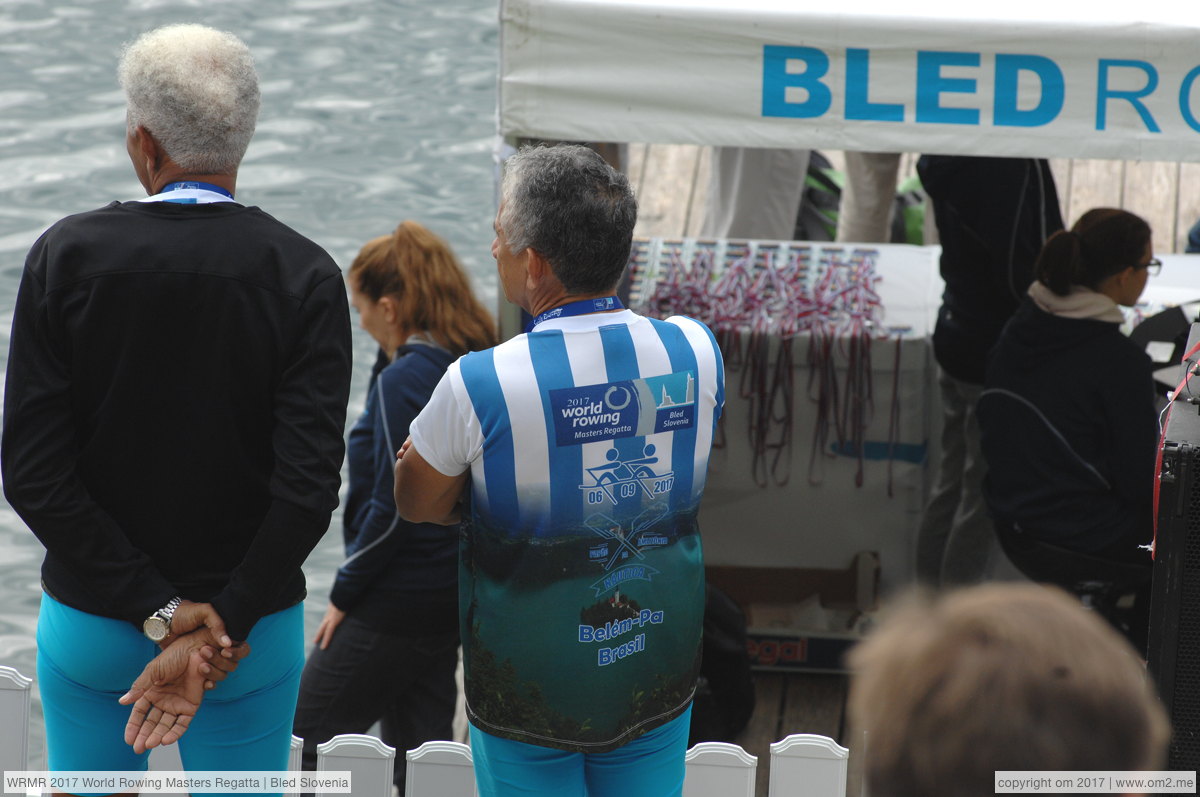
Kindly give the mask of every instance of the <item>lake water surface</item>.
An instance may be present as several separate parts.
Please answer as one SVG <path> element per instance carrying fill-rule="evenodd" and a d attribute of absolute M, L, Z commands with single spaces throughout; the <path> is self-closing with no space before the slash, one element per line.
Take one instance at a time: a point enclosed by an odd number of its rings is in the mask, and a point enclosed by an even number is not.
<path fill-rule="evenodd" d="M 46 227 L 63 216 L 142 195 L 124 148 L 124 104 L 114 73 L 121 45 L 153 27 L 174 22 L 200 22 L 236 33 L 249 44 L 257 60 L 264 97 L 257 131 L 238 178 L 238 201 L 257 205 L 325 247 L 344 269 L 365 240 L 389 232 L 403 218 L 417 219 L 450 241 L 474 278 L 477 291 L 488 307 L 495 307 L 496 288 L 490 252 L 494 170 L 492 163 L 497 40 L 496 5 L 492 0 L 4 0 L 0 5 L 0 362 L 6 362 L 12 311 L 25 252 Z M 33 677 L 41 546 L 7 504 L 0 502 L 0 662 Z M 340 510 L 330 531 L 306 563 L 310 595 L 305 609 L 309 637 L 324 611 L 331 577 L 340 559 Z M 350 419 L 358 415 L 374 350 L 373 342 L 357 328 Z M 44 748 L 36 688 L 29 766 L 42 769 Z"/>

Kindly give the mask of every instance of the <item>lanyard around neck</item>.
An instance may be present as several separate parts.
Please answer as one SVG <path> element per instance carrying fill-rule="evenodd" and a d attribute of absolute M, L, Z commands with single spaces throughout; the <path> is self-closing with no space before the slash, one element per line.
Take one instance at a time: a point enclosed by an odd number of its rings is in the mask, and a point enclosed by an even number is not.
<path fill-rule="evenodd" d="M 230 199 L 233 199 L 233 194 L 229 191 L 219 186 L 209 183 L 197 181 L 178 181 L 166 185 L 160 192 L 160 194 L 188 189 L 203 190 L 221 194 Z"/>
<path fill-rule="evenodd" d="M 618 296 L 607 296 L 570 302 L 542 313 L 532 320 L 525 328 L 526 333 L 531 332 L 539 324 L 550 319 L 570 317 L 600 312 L 625 309 Z"/>
<path fill-rule="evenodd" d="M 169 202 L 179 204 L 203 204 L 219 202 L 231 202 L 235 201 L 231 192 L 219 186 L 199 181 L 177 181 L 164 186 L 160 192 L 140 201 L 145 202 Z"/>

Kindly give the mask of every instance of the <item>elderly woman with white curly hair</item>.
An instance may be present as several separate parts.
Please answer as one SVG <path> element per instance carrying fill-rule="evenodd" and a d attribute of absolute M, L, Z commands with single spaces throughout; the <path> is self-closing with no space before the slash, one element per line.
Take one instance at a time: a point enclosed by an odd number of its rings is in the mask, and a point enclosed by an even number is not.
<path fill-rule="evenodd" d="M 235 36 L 198 25 L 175 25 L 148 32 L 125 49 L 119 75 L 127 100 L 127 147 L 135 173 L 149 196 L 66 217 L 43 234 L 28 254 L 14 314 L 4 407 L 2 461 L 5 496 L 46 548 L 38 632 L 38 670 L 51 770 L 137 770 L 146 768 L 147 748 L 181 738 L 182 763 L 190 770 L 285 770 L 303 659 L 303 561 L 327 528 L 338 494 L 350 361 L 349 311 L 339 268 L 323 249 L 261 211 L 234 200 L 238 167 L 254 131 L 261 96 L 250 50 Z"/>

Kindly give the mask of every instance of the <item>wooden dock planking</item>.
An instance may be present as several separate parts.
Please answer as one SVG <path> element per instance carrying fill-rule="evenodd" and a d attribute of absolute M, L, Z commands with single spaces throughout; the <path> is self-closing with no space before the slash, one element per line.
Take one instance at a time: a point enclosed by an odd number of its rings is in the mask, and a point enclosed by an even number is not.
<path fill-rule="evenodd" d="M 757 757 L 756 784 L 756 795 L 763 797 L 767 794 L 769 781 L 770 745 L 784 737 L 787 732 L 780 734 L 781 720 L 787 679 L 794 677 L 781 673 L 754 673 L 756 696 L 755 710 L 747 726 L 734 742 L 751 754 Z"/>
<path fill-rule="evenodd" d="M 707 206 L 712 163 L 712 149 L 708 147 L 701 147 L 694 174 L 694 183 L 692 193 L 692 204 L 687 227 L 684 234 L 688 236 L 698 236 L 705 216 Z"/>
<path fill-rule="evenodd" d="M 1126 207 L 1144 218 L 1150 225 L 1153 232 L 1153 249 L 1160 252 L 1174 251 L 1178 221 L 1178 164 L 1166 162 L 1124 162 L 1125 176 L 1120 207 Z"/>
<path fill-rule="evenodd" d="M 1113 161 L 1087 160 L 1074 160 L 1069 162 L 1071 192 L 1059 196 L 1063 206 L 1063 222 L 1069 227 L 1086 210 L 1093 207 L 1118 205 L 1122 195 L 1122 163 Z"/>
<path fill-rule="evenodd" d="M 1049 164 L 1055 180 L 1056 190 L 1060 199 L 1060 209 L 1065 223 L 1069 224 L 1074 220 L 1069 217 L 1071 188 L 1074 176 L 1071 159 L 1050 159 Z"/>
<path fill-rule="evenodd" d="M 768 791 L 770 763 L 770 745 L 794 733 L 813 733 L 827 736 L 844 745 L 844 709 L 847 680 L 846 675 L 755 672 L 756 708 L 747 726 L 735 741 L 749 753 L 757 757 L 756 795 L 766 797 Z"/>
<path fill-rule="evenodd" d="M 784 700 L 781 712 L 778 739 L 796 732 L 817 733 L 839 741 L 843 737 L 844 707 L 848 680 L 845 674 L 792 674 L 786 678 Z"/>
<path fill-rule="evenodd" d="M 1104 206 L 1124 208 L 1145 218 L 1154 231 L 1154 248 L 1159 254 L 1185 251 L 1187 232 L 1200 216 L 1200 190 L 1191 189 L 1200 182 L 1200 164 L 1192 163 L 1054 159 L 1050 161 L 1062 207 L 1064 222 L 1069 226 L 1088 208 Z M 708 197 L 708 182 L 711 165 L 711 148 L 688 145 L 629 144 L 626 169 L 639 197 L 639 220 L 636 235 L 652 237 L 698 236 Z M 906 153 L 902 156 L 899 177 L 901 181 L 915 172 L 916 154 Z M 844 158 L 841 152 L 824 152 L 835 168 L 843 168 Z"/>
<path fill-rule="evenodd" d="M 1174 252 L 1185 252 L 1188 231 L 1200 218 L 1200 163 L 1180 163 L 1177 178 L 1178 189 L 1177 193 L 1178 199 L 1177 223 Z"/>
<path fill-rule="evenodd" d="M 639 225 L 657 230 L 673 230 L 672 237 L 695 233 L 703 213 L 707 190 L 698 198 L 696 192 L 707 187 L 707 176 L 703 182 L 697 180 L 703 148 L 696 146 L 652 145 L 629 145 L 627 170 L 637 192 L 639 209 Z"/>

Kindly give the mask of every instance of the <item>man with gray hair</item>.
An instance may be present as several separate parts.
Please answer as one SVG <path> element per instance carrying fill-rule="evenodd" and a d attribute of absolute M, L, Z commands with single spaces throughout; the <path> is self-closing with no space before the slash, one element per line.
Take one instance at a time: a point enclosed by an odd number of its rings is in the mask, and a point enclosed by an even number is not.
<path fill-rule="evenodd" d="M 38 669 L 51 770 L 137 770 L 146 768 L 147 748 L 182 737 L 182 760 L 194 770 L 285 770 L 303 654 L 303 561 L 327 528 L 338 494 L 350 361 L 349 311 L 339 268 L 321 248 L 260 210 L 234 201 L 238 168 L 255 127 L 261 97 L 251 53 L 237 37 L 194 24 L 151 30 L 125 49 L 118 74 L 127 99 L 127 148 L 134 171 L 149 196 L 68 217 L 44 232 L 27 257 L 14 314 L 4 402 L 2 462 L 5 496 L 46 548 L 38 631 Z"/>
<path fill-rule="evenodd" d="M 528 332 L 490 350 L 468 354 L 453 364 L 414 423 L 396 469 L 396 502 L 405 519 L 453 524 L 465 521 L 460 537 L 460 620 L 473 760 L 480 795 L 666 797 L 681 794 L 691 704 L 698 671 L 704 603 L 704 573 L 696 518 L 715 426 L 723 404 L 723 362 L 710 330 L 691 318 L 647 319 L 624 309 L 614 293 L 630 254 L 637 205 L 626 178 L 585 147 L 525 148 L 506 162 L 493 251 L 505 295 L 533 317 Z"/>

